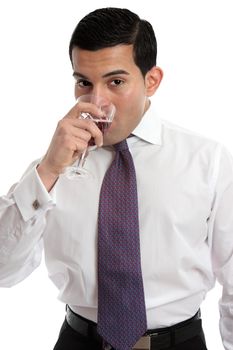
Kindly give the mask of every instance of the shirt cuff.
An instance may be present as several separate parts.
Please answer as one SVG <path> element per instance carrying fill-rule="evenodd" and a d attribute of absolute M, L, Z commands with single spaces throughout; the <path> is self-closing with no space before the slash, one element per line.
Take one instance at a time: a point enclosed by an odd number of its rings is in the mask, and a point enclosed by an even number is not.
<path fill-rule="evenodd" d="M 24 220 L 27 221 L 33 217 L 39 212 L 41 212 L 41 210 L 46 211 L 51 208 L 55 205 L 54 190 L 52 193 L 48 193 L 47 189 L 46 189 L 41 180 L 36 169 L 37 165 L 35 165 L 23 178 L 17 185 L 13 193 L 14 198 L 18 208 Z"/>

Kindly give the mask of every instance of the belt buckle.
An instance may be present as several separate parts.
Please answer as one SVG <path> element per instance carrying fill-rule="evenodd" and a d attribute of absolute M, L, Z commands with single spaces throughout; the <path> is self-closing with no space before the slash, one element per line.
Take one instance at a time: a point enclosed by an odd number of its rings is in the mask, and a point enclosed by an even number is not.
<path fill-rule="evenodd" d="M 132 350 L 151 350 L 151 339 L 149 335 L 145 336 L 142 336 L 133 347 Z"/>

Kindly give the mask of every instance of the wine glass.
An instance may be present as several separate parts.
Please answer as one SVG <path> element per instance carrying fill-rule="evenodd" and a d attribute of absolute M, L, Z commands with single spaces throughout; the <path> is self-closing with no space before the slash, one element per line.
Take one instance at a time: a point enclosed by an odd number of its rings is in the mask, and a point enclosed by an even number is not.
<path fill-rule="evenodd" d="M 81 112 L 79 118 L 84 119 L 92 120 L 98 127 L 103 134 L 108 130 L 113 120 L 115 113 L 116 109 L 114 105 L 103 97 L 91 94 L 86 95 L 82 95 L 77 99 L 77 103 L 82 102 L 87 102 L 95 104 L 103 113 L 101 117 L 93 115 L 87 112 Z M 73 179 L 91 175 L 87 169 L 85 169 L 84 165 L 86 161 L 89 150 L 93 150 L 97 147 L 94 142 L 94 138 L 91 138 L 88 144 L 88 146 L 81 155 L 79 159 L 72 165 L 66 168 L 65 171 L 66 176 L 70 179 Z"/>

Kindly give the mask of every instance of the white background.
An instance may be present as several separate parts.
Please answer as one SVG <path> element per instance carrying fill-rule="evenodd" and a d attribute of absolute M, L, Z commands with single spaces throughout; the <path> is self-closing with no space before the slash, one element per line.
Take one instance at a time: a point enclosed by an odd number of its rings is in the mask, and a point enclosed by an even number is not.
<path fill-rule="evenodd" d="M 72 72 L 68 55 L 68 45 L 71 34 L 76 24 L 84 15 L 98 7 L 113 6 L 129 8 L 151 22 L 154 27 L 158 41 L 158 64 L 164 71 L 164 80 L 155 97 L 159 114 L 168 120 L 222 142 L 233 153 L 232 123 L 233 111 L 232 87 L 233 77 L 233 41 L 232 0 L 164 0 L 140 1 L 126 0 L 122 1 L 34 0 L 0 0 L 0 122 L 0 138 L 1 170 L 0 195 L 5 194 L 10 186 L 18 180 L 30 162 L 45 152 L 57 122 L 74 104 Z M 25 281 L 10 289 L 0 289 L 0 349 L 7 350 L 20 349 L 29 350 L 52 350 L 64 316 L 64 306 L 56 299 L 57 291 L 48 278 L 44 263 Z M 223 350 L 218 329 L 218 300 L 222 289 L 218 286 L 208 294 L 202 308 L 202 312 L 207 342 L 209 350 Z"/>

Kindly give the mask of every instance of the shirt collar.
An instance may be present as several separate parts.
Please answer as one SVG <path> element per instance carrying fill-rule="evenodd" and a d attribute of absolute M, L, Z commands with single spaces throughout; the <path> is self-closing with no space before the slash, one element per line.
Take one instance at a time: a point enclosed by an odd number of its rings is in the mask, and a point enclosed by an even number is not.
<path fill-rule="evenodd" d="M 151 103 L 147 111 L 146 111 L 137 127 L 132 131 L 132 134 L 145 141 L 153 144 L 160 145 L 161 145 L 161 121 L 157 115 L 154 107 L 152 103 L 151 101 Z"/>

